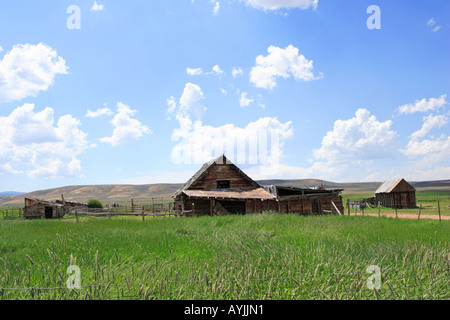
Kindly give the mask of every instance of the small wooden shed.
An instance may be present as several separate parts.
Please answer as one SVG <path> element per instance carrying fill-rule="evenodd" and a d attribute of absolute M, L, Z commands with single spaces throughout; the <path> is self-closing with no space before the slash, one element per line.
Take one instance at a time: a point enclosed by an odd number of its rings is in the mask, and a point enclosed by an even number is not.
<path fill-rule="evenodd" d="M 87 210 L 87 204 L 68 201 L 65 201 L 62 195 L 62 200 L 50 201 L 29 197 L 25 197 L 24 217 L 29 218 L 43 218 L 47 219 L 58 218 L 62 217 L 68 212 L 75 209 L 80 210 L 82 209 Z"/>
<path fill-rule="evenodd" d="M 415 194 L 416 190 L 413 186 L 403 179 L 399 179 L 397 180 L 388 180 L 381 184 L 379 188 L 375 191 L 375 199 L 376 205 L 379 201 L 382 206 L 394 208 L 412 208 L 416 207 L 416 196 Z"/>

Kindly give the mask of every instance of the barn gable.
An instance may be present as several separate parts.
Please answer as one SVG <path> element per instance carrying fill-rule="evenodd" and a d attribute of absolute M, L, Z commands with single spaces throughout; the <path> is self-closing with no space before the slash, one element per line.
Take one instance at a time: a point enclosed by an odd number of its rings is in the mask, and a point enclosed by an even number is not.
<path fill-rule="evenodd" d="M 223 155 L 222 155 L 204 164 L 201 169 L 197 172 L 178 190 L 172 195 L 175 197 L 179 196 L 184 190 L 205 190 L 232 189 L 241 188 L 250 189 L 261 188 L 261 186 L 249 177 L 241 170 Z"/>

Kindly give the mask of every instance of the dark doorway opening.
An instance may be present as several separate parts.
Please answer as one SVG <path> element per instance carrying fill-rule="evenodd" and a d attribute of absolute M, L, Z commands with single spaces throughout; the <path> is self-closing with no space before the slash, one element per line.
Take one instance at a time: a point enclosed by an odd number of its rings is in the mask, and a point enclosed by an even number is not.
<path fill-rule="evenodd" d="M 246 213 L 245 202 L 246 201 L 220 201 L 220 204 L 231 214 L 244 214 Z"/>
<path fill-rule="evenodd" d="M 53 208 L 51 207 L 47 207 L 46 205 L 45 210 L 45 217 L 46 219 L 50 219 L 53 218 Z"/>

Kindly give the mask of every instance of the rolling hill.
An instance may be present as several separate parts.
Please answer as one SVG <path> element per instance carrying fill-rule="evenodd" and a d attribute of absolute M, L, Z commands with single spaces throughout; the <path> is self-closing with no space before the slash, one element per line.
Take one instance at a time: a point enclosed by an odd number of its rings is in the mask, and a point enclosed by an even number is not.
<path fill-rule="evenodd" d="M 14 196 L 0 196 L 0 206 L 5 206 L 22 207 L 24 204 L 24 197 L 32 197 L 47 200 L 54 200 L 61 199 L 62 194 L 66 200 L 82 202 L 86 202 L 90 199 L 97 199 L 106 204 L 119 203 L 130 203 L 133 198 L 136 204 L 144 202 L 151 203 L 153 197 L 155 202 L 163 199 L 167 200 L 171 199 L 171 195 L 183 185 L 182 183 L 169 183 L 165 184 L 127 185 L 91 185 L 69 186 L 36 191 Z M 262 185 L 274 185 L 300 187 L 314 187 L 322 184 L 328 189 L 333 189 L 340 188 L 344 189 L 344 193 L 373 193 L 379 186 L 382 182 L 355 182 L 339 183 L 313 179 L 283 180 L 261 180 L 256 182 Z M 450 180 L 440 180 L 438 181 L 432 181 L 410 182 L 418 191 L 445 191 L 450 192 Z"/>

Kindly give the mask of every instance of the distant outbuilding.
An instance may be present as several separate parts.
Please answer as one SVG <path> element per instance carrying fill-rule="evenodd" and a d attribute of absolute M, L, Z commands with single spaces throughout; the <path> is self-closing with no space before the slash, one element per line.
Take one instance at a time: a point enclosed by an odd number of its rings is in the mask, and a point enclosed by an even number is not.
<path fill-rule="evenodd" d="M 25 197 L 24 217 L 29 218 L 43 218 L 47 219 L 60 218 L 70 211 L 75 210 L 84 211 L 82 210 L 87 210 L 87 204 L 74 202 L 70 201 L 66 201 L 62 195 L 62 200 L 50 201 L 29 197 Z"/>
<path fill-rule="evenodd" d="M 379 188 L 375 191 L 375 202 L 378 203 L 379 201 L 382 206 L 394 208 L 412 208 L 416 207 L 416 196 L 415 194 L 416 190 L 413 186 L 403 179 L 399 179 L 397 180 L 388 180 L 381 184 Z"/>

